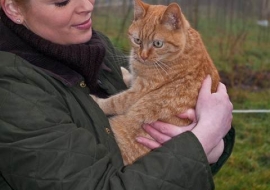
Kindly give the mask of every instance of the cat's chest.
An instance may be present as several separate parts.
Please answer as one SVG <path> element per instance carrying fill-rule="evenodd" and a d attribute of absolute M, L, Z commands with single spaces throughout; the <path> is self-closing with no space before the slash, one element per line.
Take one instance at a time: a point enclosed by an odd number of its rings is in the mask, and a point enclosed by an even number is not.
<path fill-rule="evenodd" d="M 136 92 L 145 93 L 153 91 L 158 89 L 167 84 L 162 81 L 159 81 L 151 79 L 147 79 L 139 77 L 137 77 L 137 78 L 134 82 L 132 86 L 132 89 Z"/>
<path fill-rule="evenodd" d="M 153 96 L 153 94 L 156 98 L 160 93 L 164 93 L 164 94 L 168 93 L 179 94 L 187 93 L 187 94 L 191 91 L 197 91 L 200 87 L 201 82 L 202 81 L 184 77 L 180 77 L 172 80 L 151 80 L 143 78 L 139 78 L 137 79 L 132 87 L 134 92 L 137 93 L 141 94 L 143 96 Z"/>

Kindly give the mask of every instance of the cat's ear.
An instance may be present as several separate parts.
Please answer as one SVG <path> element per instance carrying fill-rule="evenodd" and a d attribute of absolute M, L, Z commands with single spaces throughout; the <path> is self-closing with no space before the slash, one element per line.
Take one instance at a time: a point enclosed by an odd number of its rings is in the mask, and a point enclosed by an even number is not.
<path fill-rule="evenodd" d="M 161 20 L 161 24 L 165 25 L 167 27 L 172 30 L 183 28 L 186 29 L 189 27 L 189 23 L 188 22 L 185 18 L 181 11 L 181 9 L 178 4 L 174 3 L 171 3 L 167 8 L 164 13 Z"/>
<path fill-rule="evenodd" d="M 135 21 L 144 17 L 149 6 L 148 4 L 144 3 L 140 0 L 134 0 L 134 21 Z"/>

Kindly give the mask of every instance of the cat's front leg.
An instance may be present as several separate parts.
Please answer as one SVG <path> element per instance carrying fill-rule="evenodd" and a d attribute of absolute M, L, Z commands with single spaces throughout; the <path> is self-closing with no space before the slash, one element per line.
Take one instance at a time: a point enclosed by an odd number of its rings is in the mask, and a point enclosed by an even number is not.
<path fill-rule="evenodd" d="M 124 114 L 129 107 L 133 104 L 133 99 L 128 96 L 130 94 L 129 91 L 126 91 L 119 94 L 111 96 L 111 97 L 105 99 L 96 97 L 97 96 L 90 95 L 103 111 L 106 115 L 117 115 Z"/>
<path fill-rule="evenodd" d="M 141 85 L 134 85 L 129 89 L 127 90 L 117 94 L 105 99 L 100 98 L 92 96 L 91 94 L 91 96 L 105 113 L 105 114 L 110 115 L 118 115 L 123 114 L 133 105 L 143 96 L 148 92 L 148 88 L 141 87 Z"/>
<path fill-rule="evenodd" d="M 107 98 L 107 99 L 100 98 L 96 96 L 92 95 L 90 95 L 95 102 L 96 102 L 106 115 L 113 115 L 117 114 L 114 106 L 110 105 L 112 104 L 110 103 L 111 99 Z"/>

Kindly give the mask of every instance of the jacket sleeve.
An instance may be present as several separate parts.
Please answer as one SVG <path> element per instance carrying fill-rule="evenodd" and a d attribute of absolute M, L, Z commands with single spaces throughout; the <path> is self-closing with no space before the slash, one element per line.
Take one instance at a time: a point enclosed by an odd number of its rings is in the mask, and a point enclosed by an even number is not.
<path fill-rule="evenodd" d="M 164 144 L 164 146 L 151 152 L 146 156 L 131 165 L 124 167 L 121 160 L 115 161 L 115 154 L 120 154 L 116 150 L 111 150 L 97 139 L 97 131 L 90 131 L 78 126 L 71 118 L 69 108 L 59 93 L 63 88 L 51 88 L 46 78 L 35 80 L 41 74 L 23 66 L 13 65 L 6 70 L 1 67 L 0 76 L 0 111 L 0 166 L 1 176 L 9 186 L 16 190 L 53 190 L 57 189 L 68 190 L 136 190 L 170 189 L 174 190 L 185 189 L 193 190 L 214 188 L 211 170 L 209 166 L 201 145 L 193 134 L 189 132 L 183 134 Z M 97 130 L 100 126 L 96 126 Z"/>

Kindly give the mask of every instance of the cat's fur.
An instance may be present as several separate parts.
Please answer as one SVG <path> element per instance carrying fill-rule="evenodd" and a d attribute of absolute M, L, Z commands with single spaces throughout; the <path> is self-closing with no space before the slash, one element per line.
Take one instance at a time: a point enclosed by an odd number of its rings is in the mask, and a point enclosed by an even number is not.
<path fill-rule="evenodd" d="M 159 120 L 179 126 L 186 125 L 191 121 L 180 119 L 177 115 L 184 112 L 189 108 L 195 108 L 199 90 L 204 79 L 209 74 L 212 79 L 212 92 L 216 91 L 220 79 L 218 72 L 209 56 L 198 32 L 192 29 L 182 13 L 178 4 L 173 3 L 168 6 L 158 5 L 151 5 L 144 3 L 139 0 L 135 0 L 134 5 L 134 20 L 129 29 L 129 34 L 132 44 L 130 67 L 133 77 L 130 89 L 106 99 L 94 98 L 104 112 L 109 115 L 115 115 L 110 118 L 110 123 L 115 136 L 120 148 L 125 164 L 130 164 L 150 150 L 135 141 L 135 138 L 139 136 L 147 136 L 141 126 L 145 123 L 150 123 Z"/>

